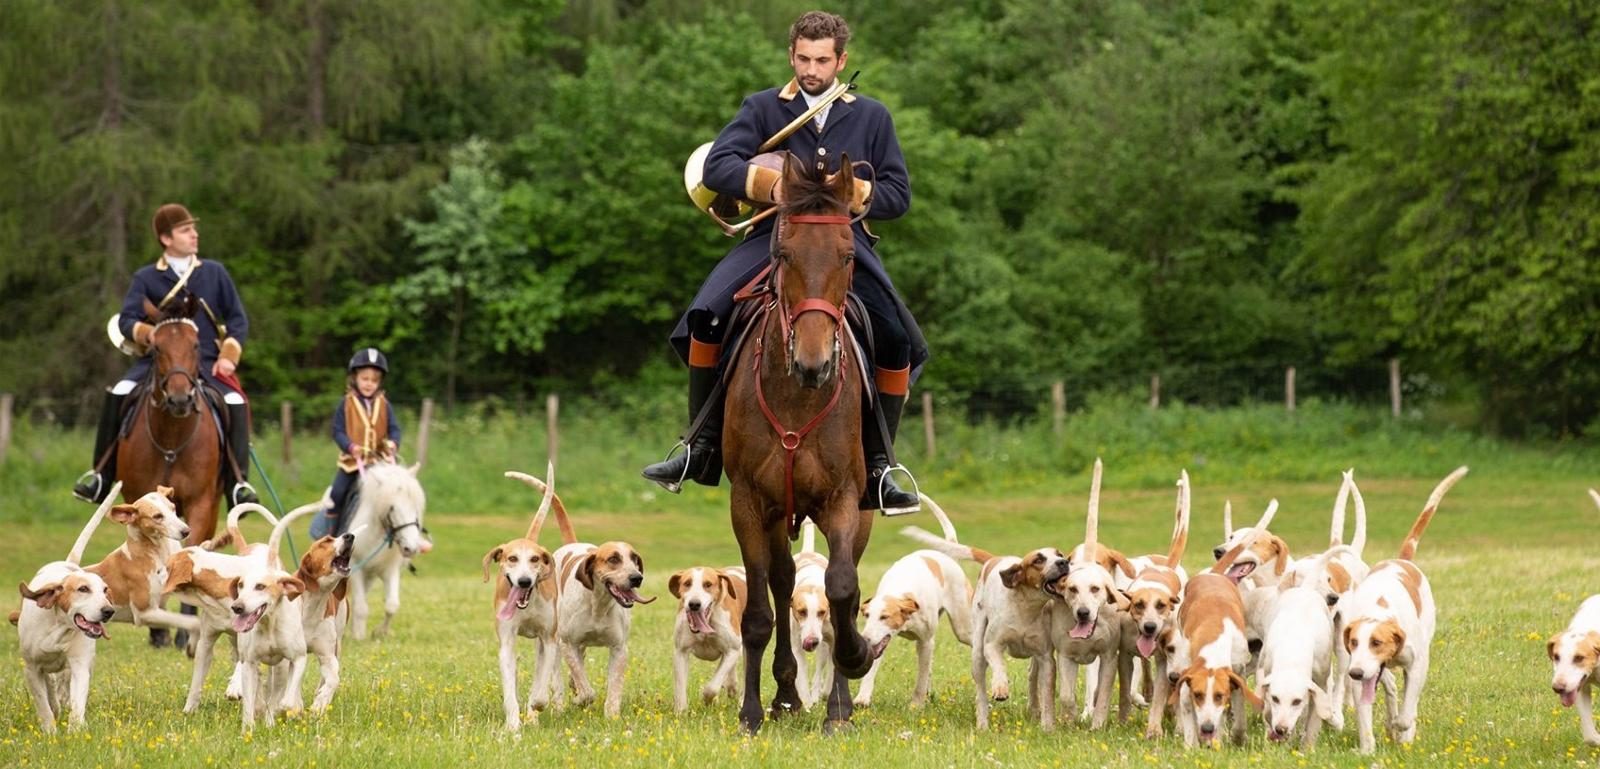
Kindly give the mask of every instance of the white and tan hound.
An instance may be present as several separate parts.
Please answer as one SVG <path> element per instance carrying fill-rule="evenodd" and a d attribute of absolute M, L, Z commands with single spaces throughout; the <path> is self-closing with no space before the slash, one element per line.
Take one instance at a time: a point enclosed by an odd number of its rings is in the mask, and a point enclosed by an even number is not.
<path fill-rule="evenodd" d="M 826 596 L 825 581 L 828 559 L 817 551 L 815 545 L 815 524 L 808 518 L 802 525 L 802 550 L 793 556 L 795 567 L 795 586 L 791 596 L 790 645 L 798 667 L 797 684 L 803 707 L 809 710 L 815 703 L 823 700 L 833 685 L 833 652 L 834 635 L 830 604 Z"/>
<path fill-rule="evenodd" d="M 748 591 L 743 567 L 692 567 L 678 572 L 669 577 L 668 590 L 680 603 L 674 626 L 673 688 L 674 711 L 681 713 L 688 708 L 687 688 L 690 658 L 716 663 L 716 669 L 702 690 L 702 700 L 710 704 L 721 691 L 735 698 L 740 687 L 735 669 L 743 654 L 741 623 Z"/>
<path fill-rule="evenodd" d="M 1401 745 L 1415 738 L 1420 697 L 1429 671 L 1431 641 L 1435 630 L 1436 608 L 1428 580 L 1412 560 L 1421 537 L 1447 491 L 1468 472 L 1462 466 L 1438 483 L 1402 544 L 1397 559 L 1379 562 L 1355 590 L 1344 613 L 1341 640 L 1349 656 L 1348 674 L 1354 684 L 1361 686 L 1357 707 L 1360 753 L 1371 754 L 1375 748 L 1372 719 L 1372 711 L 1380 676 L 1394 667 L 1404 672 L 1403 698 L 1397 713 L 1394 693 L 1387 695 L 1390 736 Z"/>
<path fill-rule="evenodd" d="M 501 543 L 487 553 L 482 560 L 484 582 L 490 580 L 490 564 L 498 564 L 499 577 L 496 581 L 492 606 L 499 651 L 498 655 L 505 729 L 514 732 L 520 729 L 523 719 L 519 710 L 516 691 L 517 665 L 516 638 L 521 637 L 532 639 L 536 646 L 535 671 L 528 697 L 526 716 L 530 720 L 549 705 L 559 664 L 560 652 L 556 633 L 558 589 L 553 555 L 537 542 L 544 521 L 554 501 L 554 467 L 547 467 L 547 482 L 517 471 L 507 471 L 504 476 L 527 483 L 544 495 L 524 537 Z M 557 518 L 566 521 L 564 513 Z"/>
<path fill-rule="evenodd" d="M 1051 637 L 1064 712 L 1072 714 L 1076 709 L 1078 666 L 1089 666 L 1095 686 L 1088 687 L 1086 710 L 1093 730 L 1103 728 L 1108 718 L 1110 693 L 1119 668 L 1126 664 L 1121 712 L 1125 718 L 1128 711 L 1128 682 L 1132 658 L 1123 659 L 1121 633 L 1128 600 L 1118 589 L 1111 571 L 1094 558 L 1078 559 L 1076 554 L 1116 552 L 1099 544 L 1098 536 L 1099 500 L 1103 467 L 1097 457 L 1093 470 L 1084 543 L 1076 548 L 1072 567 L 1055 589 L 1064 602 L 1050 606 Z"/>
<path fill-rule="evenodd" d="M 863 680 L 853 701 L 858 706 L 870 705 L 883 656 L 892 638 L 899 636 L 912 640 L 917 646 L 918 669 L 910 704 L 918 708 L 926 703 L 931 683 L 932 658 L 940 615 L 947 616 L 954 636 L 962 644 L 971 647 L 971 619 L 972 589 L 960 565 L 949 556 L 936 550 L 920 549 L 898 560 L 885 574 L 872 598 L 863 604 L 862 613 L 866 618 L 863 634 L 875 660 Z M 957 533 L 944 510 L 931 498 L 921 494 L 921 500 L 941 524 L 946 542 L 958 543 Z"/>

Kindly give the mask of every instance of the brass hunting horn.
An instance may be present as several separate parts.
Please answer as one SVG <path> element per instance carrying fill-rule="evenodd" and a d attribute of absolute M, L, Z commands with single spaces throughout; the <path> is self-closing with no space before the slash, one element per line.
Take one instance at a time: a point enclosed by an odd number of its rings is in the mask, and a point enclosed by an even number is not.
<path fill-rule="evenodd" d="M 703 180 L 705 162 L 714 142 L 708 142 L 701 145 L 689 156 L 684 169 L 685 188 L 695 208 L 705 213 L 730 237 L 738 235 L 778 211 L 778 206 L 767 207 L 742 222 L 731 224 L 716 212 L 721 195 L 707 187 Z M 780 130 L 759 147 L 757 154 L 767 153 L 779 145 L 822 111 L 854 88 L 859 69 L 848 81 L 838 82 L 832 87 L 809 109 Z M 737 202 L 738 216 L 744 216 L 755 209 L 755 204 L 740 198 Z"/>

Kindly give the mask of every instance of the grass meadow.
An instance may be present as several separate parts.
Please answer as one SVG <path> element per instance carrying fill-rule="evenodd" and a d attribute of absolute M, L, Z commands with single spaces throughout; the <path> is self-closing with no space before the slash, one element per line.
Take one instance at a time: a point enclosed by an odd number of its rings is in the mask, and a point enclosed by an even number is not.
<path fill-rule="evenodd" d="M 1254 716 L 1247 747 L 1186 751 L 1178 739 L 1142 740 L 1142 718 L 1095 733 L 1075 723 L 1043 735 L 1018 698 L 995 707 L 993 731 L 974 732 L 968 650 L 944 633 L 936 650 L 932 702 L 920 711 L 908 708 L 915 658 L 908 641 L 890 644 L 873 707 L 858 711 L 852 732 L 824 738 L 816 712 L 769 724 L 755 739 L 739 734 L 732 703 L 697 704 L 682 716 L 671 713 L 671 635 L 675 606 L 664 584 L 676 568 L 739 562 L 727 517 L 727 487 L 658 494 L 635 473 L 671 441 L 674 409 L 595 403 L 564 404 L 559 488 L 583 540 L 628 539 L 646 558 L 646 593 L 662 600 L 636 607 L 623 717 L 610 722 L 594 707 L 544 713 L 514 738 L 503 733 L 488 584 L 481 579 L 480 559 L 492 546 L 521 534 L 537 500 L 525 486 L 499 477 L 505 468 L 541 472 L 545 458 L 543 420 L 485 407 L 466 409 L 435 425 L 423 482 L 429 493 L 428 523 L 437 544 L 407 580 L 391 637 L 345 643 L 343 685 L 329 714 L 291 718 L 241 737 L 238 705 L 222 698 L 228 665 L 215 665 L 198 714 L 180 713 L 191 665 L 181 652 L 149 649 L 144 630 L 115 624 L 100 644 L 85 731 L 42 735 L 25 687 L 14 632 L 0 633 L 0 767 L 314 766 L 363 767 L 456 766 L 1170 766 L 1501 767 L 1597 765 L 1600 752 L 1581 744 L 1575 711 L 1562 709 L 1551 691 L 1543 640 L 1561 629 L 1596 583 L 1599 514 L 1584 491 L 1600 483 L 1600 449 L 1582 444 L 1531 446 L 1503 444 L 1449 427 L 1338 405 L 1311 403 L 1292 416 L 1275 407 L 1211 410 L 1102 404 L 1071 416 L 1061 437 L 1045 426 L 941 425 L 938 458 L 925 457 L 911 428 L 903 456 L 954 519 L 964 541 L 1003 553 L 1081 540 L 1090 465 L 1097 454 L 1107 461 L 1101 539 L 1131 554 L 1164 550 L 1169 535 L 1173 480 L 1182 467 L 1193 477 L 1195 514 L 1187 568 L 1202 569 L 1221 534 L 1222 501 L 1232 499 L 1240 522 L 1252 520 L 1273 496 L 1282 504 L 1274 527 L 1298 552 L 1323 547 L 1340 469 L 1354 465 L 1371 513 L 1368 562 L 1391 557 L 1435 481 L 1461 463 L 1473 470 L 1451 493 L 1423 540 L 1417 560 L 1431 579 L 1441 614 L 1417 742 L 1402 749 L 1380 734 L 1375 756 L 1355 756 L 1354 717 L 1308 755 L 1266 742 Z M 90 448 L 88 434 L 23 423 L 0 475 L 0 581 L 11 586 L 64 554 L 90 511 L 67 493 Z M 258 436 L 257 449 L 287 507 L 315 498 L 331 475 L 332 444 L 319 433 L 298 435 L 294 460 L 282 463 L 276 433 Z M 914 548 L 895 531 L 907 522 L 934 528 L 930 515 L 880 521 L 862 567 L 865 594 L 892 561 Z M 123 534 L 107 525 L 89 548 L 91 560 L 116 546 Z M 532 665 L 531 645 L 523 648 L 519 699 L 525 696 Z M 691 701 L 711 666 L 696 662 L 691 677 Z M 590 675 L 599 684 L 604 656 L 590 654 Z M 1013 681 L 1025 680 L 1024 664 L 1012 663 Z M 308 665 L 307 700 L 318 673 Z"/>

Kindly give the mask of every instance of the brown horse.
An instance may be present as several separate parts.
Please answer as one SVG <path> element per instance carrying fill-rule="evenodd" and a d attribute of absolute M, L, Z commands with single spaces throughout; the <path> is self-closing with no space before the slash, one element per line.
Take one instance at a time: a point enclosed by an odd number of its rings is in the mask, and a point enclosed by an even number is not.
<path fill-rule="evenodd" d="M 731 518 L 747 573 L 749 597 L 743 616 L 745 683 L 740 722 L 750 734 L 759 730 L 764 717 L 760 694 L 762 656 L 773 633 L 787 640 L 795 570 L 789 547 L 802 519 L 810 515 L 828 541 L 830 558 L 824 581 L 835 634 L 835 677 L 827 702 L 827 730 L 847 724 L 853 708 L 846 678 L 860 678 L 870 669 L 869 649 L 854 624 L 860 600 L 857 567 L 869 539 L 874 514 L 857 509 L 867 479 L 860 435 L 863 383 L 853 360 L 843 310 L 853 274 L 854 246 L 849 210 L 854 192 L 853 175 L 846 169 L 830 179 L 790 155 L 783 165 L 784 204 L 773 237 L 771 289 L 754 296 L 769 306 L 738 355 L 727 394 L 724 455 L 731 486 Z M 776 651 L 772 669 L 778 687 L 770 709 L 774 718 L 802 707 L 796 684 L 797 662 L 787 651 Z M 847 157 L 840 168 L 851 169 Z"/>
<path fill-rule="evenodd" d="M 171 303 L 156 320 L 149 342 L 151 356 L 150 384 L 143 403 L 134 403 L 133 425 L 117 443 L 116 479 L 121 481 L 124 500 L 130 503 L 159 486 L 172 486 L 174 506 L 191 530 L 185 543 L 193 546 L 214 537 L 221 491 L 222 448 L 210 405 L 200 392 L 200 359 L 198 329 L 192 318 L 197 308 L 192 296 L 182 300 Z M 151 630 L 151 644 L 165 645 L 165 628 Z"/>

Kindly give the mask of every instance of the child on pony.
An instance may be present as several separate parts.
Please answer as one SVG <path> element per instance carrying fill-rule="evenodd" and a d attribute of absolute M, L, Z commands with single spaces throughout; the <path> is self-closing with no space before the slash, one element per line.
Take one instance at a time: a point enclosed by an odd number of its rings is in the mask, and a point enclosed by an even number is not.
<path fill-rule="evenodd" d="M 329 494 L 331 505 L 324 514 L 313 519 L 309 534 L 314 538 L 345 533 L 348 525 L 346 515 L 350 493 L 363 466 L 369 462 L 395 462 L 401 438 L 401 426 L 384 392 L 383 383 L 388 371 L 387 359 L 378 349 L 369 347 L 358 352 L 347 365 L 347 388 L 343 399 L 334 412 L 332 422 L 333 439 L 340 452 L 336 472 Z"/>

